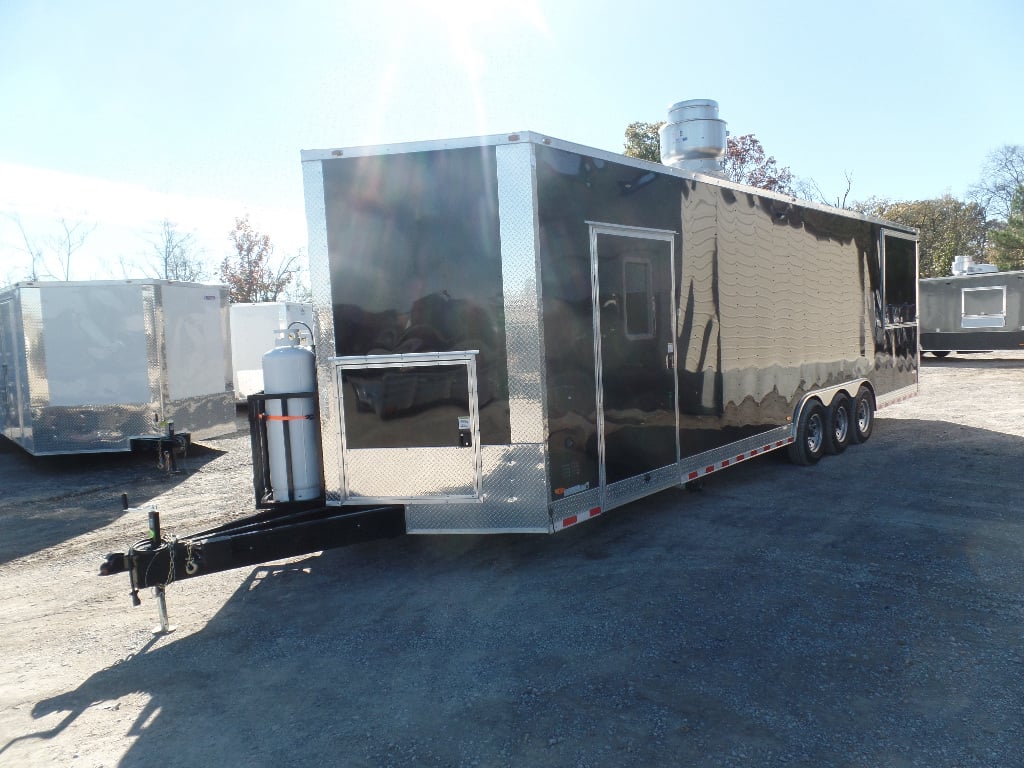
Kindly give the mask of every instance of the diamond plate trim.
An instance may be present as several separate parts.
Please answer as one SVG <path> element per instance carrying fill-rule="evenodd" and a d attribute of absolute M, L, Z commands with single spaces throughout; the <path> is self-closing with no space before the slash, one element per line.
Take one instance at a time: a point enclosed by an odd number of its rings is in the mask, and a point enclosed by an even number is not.
<path fill-rule="evenodd" d="M 635 501 L 655 493 L 680 484 L 680 473 L 678 463 L 610 484 L 606 488 L 603 510 L 609 510 Z"/>
<path fill-rule="evenodd" d="M 478 500 L 475 480 L 474 451 L 470 448 L 432 446 L 420 447 L 348 450 L 345 455 L 349 479 L 347 501 L 392 503 L 406 501 L 422 500 L 424 496 L 435 496 L 447 503 L 458 501 L 474 502 Z M 410 488 L 416 489 L 416 495 L 409 495 Z"/>
<path fill-rule="evenodd" d="M 496 146 L 496 155 L 504 306 L 506 327 L 510 415 L 512 443 L 541 443 L 545 442 L 546 428 L 543 401 L 543 343 L 540 325 L 541 301 L 539 282 L 539 229 L 536 206 L 536 162 L 532 143 Z"/>
<path fill-rule="evenodd" d="M 316 351 L 323 469 L 327 504 L 340 504 L 344 485 L 342 475 L 339 400 L 332 394 L 335 390 L 334 369 L 329 360 L 335 356 L 335 339 L 327 241 L 327 224 L 322 161 L 303 161 L 303 181 L 308 234 L 307 250 L 309 261 L 313 327 Z"/>
<path fill-rule="evenodd" d="M 511 446 L 482 446 L 481 453 L 484 480 L 482 502 L 475 504 L 410 504 L 406 510 L 407 529 L 408 533 L 492 533 L 513 532 L 551 533 L 552 529 L 548 510 L 546 487 L 536 479 L 543 478 L 545 451 L 542 445 L 515 445 Z"/>

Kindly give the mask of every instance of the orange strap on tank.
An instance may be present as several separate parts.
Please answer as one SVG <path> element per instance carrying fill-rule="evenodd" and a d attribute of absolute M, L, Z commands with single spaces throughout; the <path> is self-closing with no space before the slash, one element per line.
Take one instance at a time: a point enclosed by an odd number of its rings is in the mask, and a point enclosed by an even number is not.
<path fill-rule="evenodd" d="M 278 415 L 262 414 L 262 418 L 269 421 L 281 421 L 304 420 L 312 420 L 312 415 L 304 415 L 288 416 Z"/>

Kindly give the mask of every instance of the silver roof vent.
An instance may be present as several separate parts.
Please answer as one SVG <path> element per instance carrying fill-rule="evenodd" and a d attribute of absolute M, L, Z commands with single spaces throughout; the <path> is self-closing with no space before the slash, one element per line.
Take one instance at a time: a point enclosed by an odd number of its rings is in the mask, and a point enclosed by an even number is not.
<path fill-rule="evenodd" d="M 670 107 L 667 121 L 659 130 L 661 159 L 663 164 L 682 169 L 723 176 L 721 160 L 726 151 L 728 133 L 725 122 L 718 117 L 718 102 L 708 99 L 695 99 L 678 102 Z"/>

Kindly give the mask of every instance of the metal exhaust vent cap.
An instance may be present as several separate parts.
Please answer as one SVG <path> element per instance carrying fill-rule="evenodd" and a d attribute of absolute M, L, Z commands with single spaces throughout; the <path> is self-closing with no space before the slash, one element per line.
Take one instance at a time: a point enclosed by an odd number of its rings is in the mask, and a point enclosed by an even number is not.
<path fill-rule="evenodd" d="M 708 99 L 695 99 L 678 102 L 670 107 L 667 121 L 659 130 L 661 160 L 663 164 L 682 169 L 723 176 L 721 160 L 726 151 L 728 133 L 725 122 L 719 118 L 718 102 Z"/>

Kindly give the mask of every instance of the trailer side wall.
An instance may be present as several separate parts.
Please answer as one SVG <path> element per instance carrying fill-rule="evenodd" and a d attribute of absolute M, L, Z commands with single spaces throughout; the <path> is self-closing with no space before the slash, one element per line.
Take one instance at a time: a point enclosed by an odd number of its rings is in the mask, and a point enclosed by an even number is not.
<path fill-rule="evenodd" d="M 852 397 L 866 380 L 881 401 L 914 392 L 917 379 L 916 236 L 864 218 L 538 136 L 514 135 L 303 153 L 314 311 L 318 322 L 318 372 L 327 503 L 403 503 L 409 532 L 553 531 L 685 480 L 688 472 L 722 453 L 792 443 L 794 411 L 808 393 L 822 391 L 826 406 L 842 385 Z"/>

